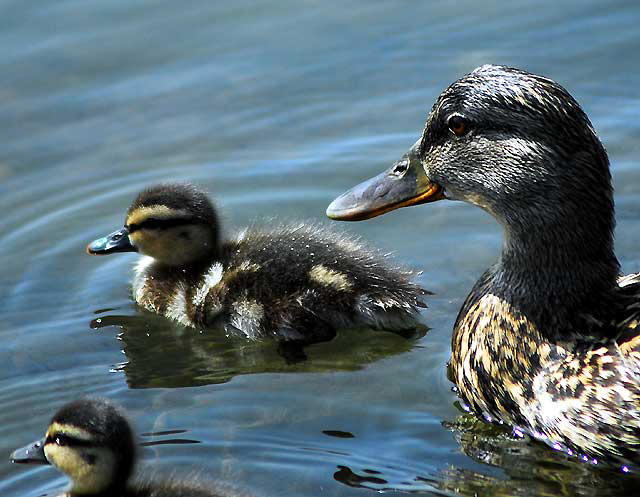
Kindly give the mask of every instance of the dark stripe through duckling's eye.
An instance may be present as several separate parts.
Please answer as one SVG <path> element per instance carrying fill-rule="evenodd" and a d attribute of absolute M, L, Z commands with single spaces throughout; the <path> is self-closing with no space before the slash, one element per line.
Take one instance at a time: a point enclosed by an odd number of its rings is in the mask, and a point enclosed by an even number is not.
<path fill-rule="evenodd" d="M 163 230 L 179 226 L 183 226 L 197 224 L 202 224 L 202 221 L 196 218 L 190 217 L 184 217 L 182 218 L 170 218 L 164 219 L 152 218 L 148 218 L 139 223 L 132 223 L 126 226 L 130 234 L 141 229 L 154 229 Z"/>
<path fill-rule="evenodd" d="M 93 442 L 68 435 L 62 434 L 53 434 L 46 437 L 45 445 L 54 444 L 60 446 L 83 447 L 93 447 L 96 445 Z"/>

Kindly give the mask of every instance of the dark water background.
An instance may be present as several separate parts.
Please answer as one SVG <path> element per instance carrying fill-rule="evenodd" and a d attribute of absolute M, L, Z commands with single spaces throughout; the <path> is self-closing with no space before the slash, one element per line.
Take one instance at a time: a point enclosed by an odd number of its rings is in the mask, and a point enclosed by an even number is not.
<path fill-rule="evenodd" d="M 322 220 L 327 203 L 346 188 L 386 168 L 416 140 L 434 98 L 450 82 L 483 63 L 507 63 L 552 77 L 566 86 L 585 108 L 610 152 L 617 201 L 617 250 L 625 271 L 640 271 L 640 3 L 607 1 L 562 2 L 262 1 L 83 1 L 29 2 L 2 0 L 0 4 L 0 434 L 0 496 L 35 496 L 63 487 L 65 479 L 51 468 L 16 467 L 7 461 L 11 450 L 41 435 L 54 409 L 86 392 L 107 395 L 127 407 L 140 432 L 186 430 L 178 435 L 143 437 L 146 441 L 184 438 L 202 443 L 157 445 L 143 450 L 143 465 L 231 480 L 269 497 L 420 495 L 510 496 L 635 495 L 640 481 L 617 474 L 600 472 L 461 415 L 445 375 L 453 319 L 474 280 L 496 257 L 502 233 L 489 216 L 470 206 L 447 202 L 402 210 L 368 222 L 341 226 L 394 253 L 397 259 L 424 271 L 419 281 L 435 293 L 423 315 L 429 334 L 409 340 L 384 332 L 341 333 L 333 342 L 311 346 L 306 363 L 286 365 L 271 343 L 254 343 L 185 329 L 135 309 L 127 287 L 135 254 L 96 259 L 84 255 L 85 243 L 122 225 L 125 208 L 141 186 L 161 180 L 188 179 L 207 187 L 221 204 L 230 231 L 252 222 L 268 223 L 271 216 Z"/>

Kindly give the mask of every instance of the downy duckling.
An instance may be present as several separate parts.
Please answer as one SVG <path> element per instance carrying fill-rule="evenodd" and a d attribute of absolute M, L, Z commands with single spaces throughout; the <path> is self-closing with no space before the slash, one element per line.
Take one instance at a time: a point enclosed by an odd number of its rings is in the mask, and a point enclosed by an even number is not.
<path fill-rule="evenodd" d="M 483 208 L 501 223 L 506 234 L 500 259 L 482 275 L 467 298 L 454 325 L 450 374 L 469 407 L 484 419 L 505 422 L 557 448 L 591 462 L 606 460 L 622 464 L 623 471 L 628 471 L 627 462 L 640 463 L 640 273 L 619 277 L 620 266 L 613 247 L 614 205 L 608 157 L 586 114 L 566 89 L 550 79 L 508 67 L 484 65 L 447 87 L 433 106 L 421 137 L 403 158 L 385 172 L 342 195 L 331 204 L 326 213 L 333 219 L 354 220 L 369 218 L 396 208 L 444 199 L 462 200 Z"/>
<path fill-rule="evenodd" d="M 59 496 L 77 497 L 251 497 L 251 495 L 224 482 L 198 482 L 193 479 L 154 481 L 148 478 L 144 478 L 130 482 L 136 459 L 136 447 L 132 429 L 123 411 L 107 399 L 95 397 L 85 397 L 64 405 L 53 417 L 44 438 L 13 452 L 10 459 L 15 463 L 51 464 L 68 476 L 72 482 L 70 491 Z"/>
<path fill-rule="evenodd" d="M 389 266 L 385 257 L 344 234 L 311 224 L 284 224 L 264 229 L 247 228 L 234 239 L 221 241 L 218 219 L 215 209 L 205 193 L 193 185 L 178 183 L 154 185 L 139 194 L 128 210 L 124 228 L 88 244 L 88 254 L 99 255 L 136 250 L 144 256 L 136 266 L 133 287 L 134 300 L 144 308 L 189 326 L 206 327 L 222 323 L 227 328 L 238 330 L 250 338 L 275 336 L 281 340 L 309 343 L 331 339 L 339 327 L 366 326 L 391 330 L 404 330 L 416 327 L 423 296 L 426 292 L 411 281 L 413 272 Z"/>

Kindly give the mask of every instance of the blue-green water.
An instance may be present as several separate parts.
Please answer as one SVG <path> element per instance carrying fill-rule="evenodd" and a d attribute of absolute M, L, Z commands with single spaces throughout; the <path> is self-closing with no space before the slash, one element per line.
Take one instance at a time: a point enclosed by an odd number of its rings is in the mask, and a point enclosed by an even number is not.
<path fill-rule="evenodd" d="M 394 253 L 397 260 L 424 271 L 418 280 L 434 293 L 422 318 L 430 333 L 410 340 L 383 332 L 341 333 L 335 341 L 308 347 L 308 361 L 288 366 L 271 343 L 254 343 L 191 331 L 137 310 L 130 299 L 128 283 L 135 254 L 96 259 L 83 254 L 85 243 L 122 225 L 125 207 L 142 186 L 161 180 L 189 179 L 209 189 L 221 205 L 229 229 L 278 217 L 323 220 L 326 205 L 343 190 L 387 167 L 416 140 L 434 98 L 450 82 L 482 63 L 503 63 L 543 74 L 562 82 L 584 106 L 610 153 L 617 201 L 617 250 L 625 271 L 640 271 L 640 5 L 633 2 L 454 2 L 369 1 L 328 2 L 80 1 L 46 2 L 0 1 L 0 268 L 0 496 L 35 496 L 63 487 L 65 479 L 53 469 L 11 466 L 9 452 L 41 435 L 54 409 L 86 392 L 107 395 L 127 407 L 140 432 L 187 430 L 178 436 L 202 443 L 158 445 L 143 450 L 143 466 L 231 480 L 266 497 L 368 496 L 373 494 L 554 496 L 631 495 L 639 483 L 621 475 L 606 475 L 462 416 L 445 375 L 453 320 L 474 279 L 495 259 L 502 234 L 492 218 L 471 206 L 446 202 L 398 211 L 368 222 L 341 226 Z"/>

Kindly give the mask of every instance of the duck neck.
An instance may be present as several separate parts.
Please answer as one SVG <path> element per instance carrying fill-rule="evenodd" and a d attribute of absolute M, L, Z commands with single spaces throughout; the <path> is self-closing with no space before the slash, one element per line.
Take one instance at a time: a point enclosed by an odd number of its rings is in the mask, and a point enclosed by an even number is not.
<path fill-rule="evenodd" d="M 608 209 L 592 210 L 564 205 L 557 219 L 537 217 L 535 221 L 508 224 L 502 251 L 498 264 L 492 270 L 491 287 L 536 323 L 539 330 L 557 330 L 555 339 L 574 334 L 591 336 L 605 333 L 606 326 L 615 315 L 615 307 L 619 266 L 613 250 L 613 207 L 612 202 Z"/>

